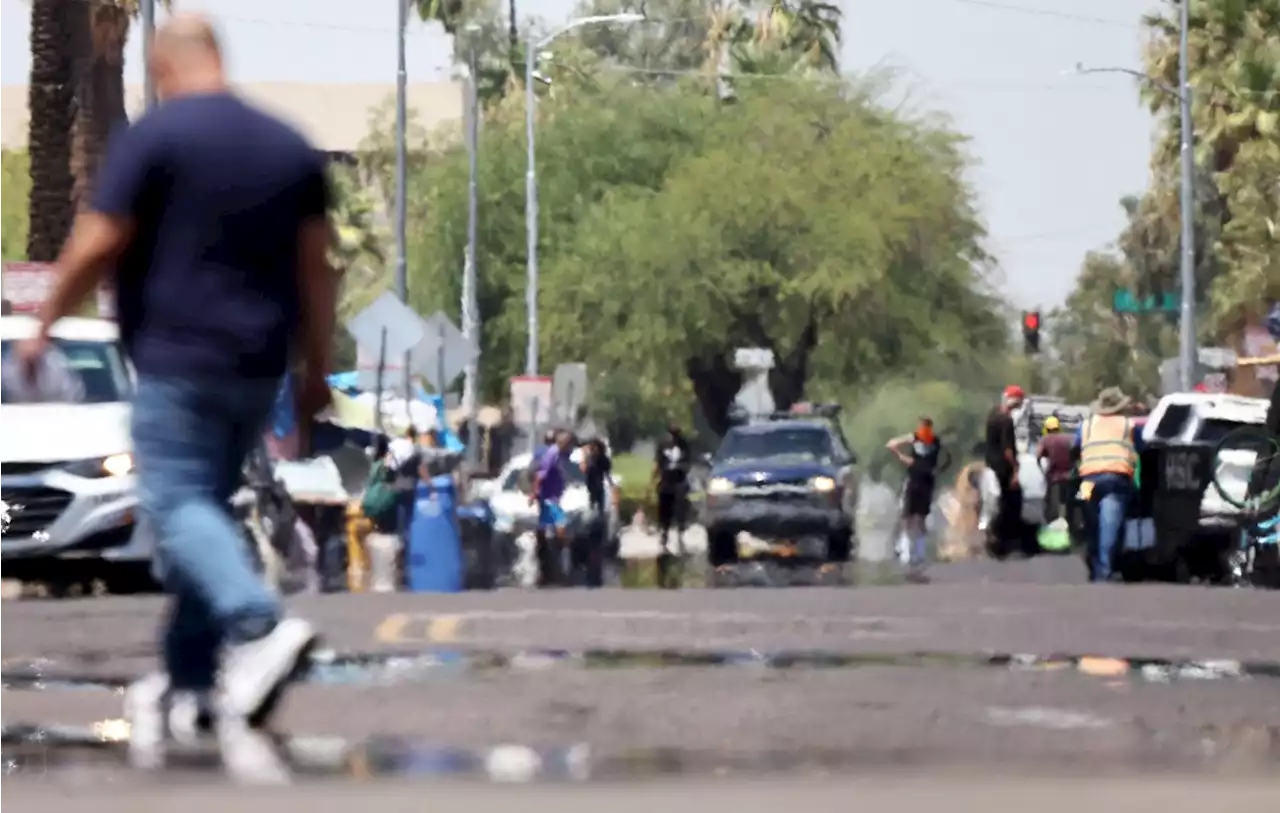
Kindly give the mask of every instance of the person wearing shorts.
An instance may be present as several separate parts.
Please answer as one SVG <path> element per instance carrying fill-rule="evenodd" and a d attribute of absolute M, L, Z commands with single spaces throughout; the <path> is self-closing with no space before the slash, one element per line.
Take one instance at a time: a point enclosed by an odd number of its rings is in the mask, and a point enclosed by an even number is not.
<path fill-rule="evenodd" d="M 936 485 L 936 478 L 941 452 L 941 443 L 934 431 L 931 418 L 922 416 L 916 431 L 912 434 L 893 438 L 885 446 L 907 466 L 907 477 L 904 489 L 902 508 L 903 521 L 910 544 L 909 566 L 912 574 L 918 576 L 922 575 L 927 556 L 927 536 L 926 521 L 932 507 Z"/>
<path fill-rule="evenodd" d="M 556 432 L 555 441 L 544 450 L 538 464 L 530 500 L 538 507 L 538 525 L 535 533 L 537 555 L 539 562 L 539 586 L 550 586 L 558 581 L 556 575 L 559 570 L 560 550 L 563 545 L 567 523 L 567 518 L 560 504 L 566 485 L 565 473 L 562 467 L 572 438 L 567 431 Z"/>

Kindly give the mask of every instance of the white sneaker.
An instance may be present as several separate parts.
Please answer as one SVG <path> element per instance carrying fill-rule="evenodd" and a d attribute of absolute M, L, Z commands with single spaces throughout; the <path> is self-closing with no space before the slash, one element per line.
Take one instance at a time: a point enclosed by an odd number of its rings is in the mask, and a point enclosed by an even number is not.
<path fill-rule="evenodd" d="M 238 719 L 256 727 L 264 724 L 273 712 L 281 696 L 285 684 L 306 666 L 309 653 L 319 638 L 308 622 L 295 618 L 286 618 L 277 623 L 268 634 L 258 639 L 228 647 L 224 657 L 216 709 L 218 718 Z"/>
<path fill-rule="evenodd" d="M 285 785 L 291 783 L 291 773 L 281 751 L 269 734 L 251 729 L 245 719 L 233 717 L 219 717 L 214 726 L 222 762 L 230 779 L 238 783 L 256 785 Z"/>
<path fill-rule="evenodd" d="M 211 718 L 208 694 L 187 690 L 171 691 L 167 674 L 157 672 L 147 675 L 130 685 L 126 690 L 124 702 L 124 715 L 129 724 L 128 756 L 130 764 L 137 768 L 151 770 L 163 767 L 170 742 L 185 746 L 195 745 L 211 728 Z"/>
<path fill-rule="evenodd" d="M 124 717 L 129 722 L 128 760 L 133 767 L 145 770 L 155 770 L 164 766 L 166 751 L 166 730 L 164 704 L 169 685 L 167 675 L 160 673 L 152 673 L 132 683 L 126 690 L 124 698 Z"/>

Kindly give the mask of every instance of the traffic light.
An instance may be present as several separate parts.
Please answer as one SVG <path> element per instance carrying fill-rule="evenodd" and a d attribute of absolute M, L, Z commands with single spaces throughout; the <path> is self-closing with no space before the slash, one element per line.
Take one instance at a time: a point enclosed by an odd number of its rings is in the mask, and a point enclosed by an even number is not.
<path fill-rule="evenodd" d="M 1024 352 L 1028 355 L 1039 353 L 1040 349 L 1040 337 L 1041 319 L 1039 311 L 1025 311 L 1022 317 L 1022 326 L 1024 341 Z"/>

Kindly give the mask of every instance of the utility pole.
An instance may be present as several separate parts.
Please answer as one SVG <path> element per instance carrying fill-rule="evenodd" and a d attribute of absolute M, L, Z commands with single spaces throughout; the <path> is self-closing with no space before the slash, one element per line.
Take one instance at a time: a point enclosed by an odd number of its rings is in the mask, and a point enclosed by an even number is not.
<path fill-rule="evenodd" d="M 1180 148 L 1181 170 L 1181 246 L 1180 267 L 1181 289 L 1179 343 L 1181 389 L 1185 392 L 1192 392 L 1198 362 L 1195 299 L 1196 284 L 1195 275 L 1194 186 L 1194 137 L 1192 117 L 1192 89 L 1189 82 L 1189 0 L 1180 0 L 1179 51 L 1179 97 L 1181 118 Z"/>
<path fill-rule="evenodd" d="M 532 32 L 526 37 L 525 72 L 526 135 L 527 156 L 526 177 L 526 217 L 527 263 L 526 300 L 527 341 L 525 375 L 537 377 L 539 364 L 538 315 L 538 214 L 535 136 L 535 117 L 537 98 L 535 88 L 536 64 L 540 50 L 550 44 L 558 37 L 588 25 L 644 22 L 644 14 L 623 13 L 604 15 L 593 15 L 574 19 L 539 40 Z"/>
<path fill-rule="evenodd" d="M 396 293 L 401 302 L 407 304 L 406 207 L 407 164 L 406 155 L 406 104 L 407 82 L 406 59 L 406 39 L 408 0 L 395 0 L 398 4 L 397 36 L 396 113 L 396 188 L 395 221 L 396 265 L 395 269 Z M 409 353 L 405 353 L 403 361 L 403 395 L 407 402 L 410 397 Z"/>
<path fill-rule="evenodd" d="M 462 333 L 468 345 L 475 348 L 476 353 L 465 366 L 462 402 L 463 414 L 468 416 L 468 429 L 466 441 L 467 461 L 472 471 L 478 461 L 479 432 L 477 405 L 480 342 L 478 318 L 477 285 L 478 173 L 478 146 L 480 110 L 478 100 L 478 58 L 475 42 L 476 27 L 469 25 L 466 30 L 468 39 L 467 122 L 466 140 L 469 162 L 468 203 L 468 230 L 461 303 Z"/>
<path fill-rule="evenodd" d="M 143 29 L 144 96 L 146 111 L 152 110 L 157 105 L 157 98 L 155 85 L 150 68 L 152 47 L 152 42 L 155 32 L 155 0 L 142 0 L 140 10 Z"/>
<path fill-rule="evenodd" d="M 537 376 L 539 344 L 538 291 L 539 277 L 537 252 L 538 230 L 535 130 L 535 108 L 536 104 L 535 79 L 535 65 L 540 44 L 531 32 L 526 41 L 526 57 L 525 84 L 527 165 L 526 170 L 526 222 L 527 258 L 526 303 L 527 341 L 525 376 Z"/>

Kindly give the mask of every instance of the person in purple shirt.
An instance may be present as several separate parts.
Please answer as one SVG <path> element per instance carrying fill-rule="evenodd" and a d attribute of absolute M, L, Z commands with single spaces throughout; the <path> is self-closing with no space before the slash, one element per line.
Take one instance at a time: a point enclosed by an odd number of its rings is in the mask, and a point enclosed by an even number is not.
<path fill-rule="evenodd" d="M 563 541 L 566 525 L 566 516 L 559 503 L 566 487 L 565 475 L 562 467 L 564 456 L 570 447 L 571 437 L 568 432 L 558 431 L 552 444 L 543 451 L 538 464 L 530 500 L 538 506 L 538 523 L 536 533 L 536 548 L 539 561 L 539 586 L 547 586 L 555 581 L 554 577 L 559 559 L 549 542 L 548 537 L 552 535 L 558 540 Z"/>

